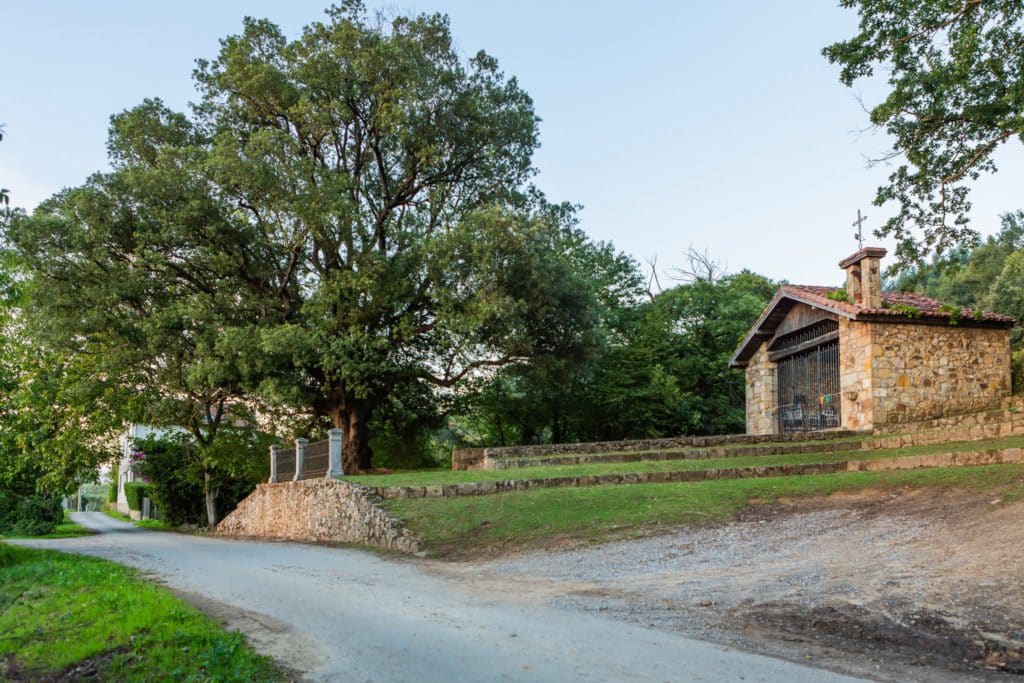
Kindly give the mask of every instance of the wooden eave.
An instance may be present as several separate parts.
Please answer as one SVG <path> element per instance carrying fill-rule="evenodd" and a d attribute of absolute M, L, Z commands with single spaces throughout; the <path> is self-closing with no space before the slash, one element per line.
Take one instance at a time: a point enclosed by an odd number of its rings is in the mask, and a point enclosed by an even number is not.
<path fill-rule="evenodd" d="M 816 310 L 822 310 L 847 319 L 854 319 L 856 315 L 839 307 L 823 306 L 819 301 L 814 301 L 787 290 L 783 287 L 778 291 L 729 360 L 729 367 L 745 367 L 750 359 L 761 345 L 773 336 L 778 326 L 797 302 L 807 305 Z"/>

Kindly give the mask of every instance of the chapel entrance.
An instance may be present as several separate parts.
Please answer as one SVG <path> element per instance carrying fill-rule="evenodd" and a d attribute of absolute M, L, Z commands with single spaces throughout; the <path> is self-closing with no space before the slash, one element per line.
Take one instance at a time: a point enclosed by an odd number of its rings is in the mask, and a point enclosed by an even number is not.
<path fill-rule="evenodd" d="M 777 361 L 779 431 L 783 434 L 840 427 L 841 422 L 841 409 L 839 359 L 839 341 L 831 341 L 805 350 L 801 350 Z"/>

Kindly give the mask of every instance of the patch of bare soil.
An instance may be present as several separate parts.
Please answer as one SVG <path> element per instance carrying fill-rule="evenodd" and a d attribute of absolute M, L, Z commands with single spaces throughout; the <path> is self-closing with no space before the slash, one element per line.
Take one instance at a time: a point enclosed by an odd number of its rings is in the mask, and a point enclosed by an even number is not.
<path fill-rule="evenodd" d="M 752 508 L 737 521 L 717 526 L 680 530 L 660 536 L 584 548 L 543 552 L 448 569 L 473 578 L 468 588 L 494 588 L 512 583 L 526 596 L 571 609 L 601 612 L 613 617 L 774 656 L 813 662 L 837 671 L 884 680 L 1004 680 L 1024 672 L 1024 502 L 1004 504 L 992 495 L 912 489 L 860 492 Z"/>

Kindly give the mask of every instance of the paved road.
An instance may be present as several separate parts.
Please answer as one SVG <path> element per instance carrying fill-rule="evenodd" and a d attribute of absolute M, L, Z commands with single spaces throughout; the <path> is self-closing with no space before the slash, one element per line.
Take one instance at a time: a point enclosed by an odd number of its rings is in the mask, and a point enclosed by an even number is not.
<path fill-rule="evenodd" d="M 98 513 L 74 513 L 73 520 L 102 533 L 93 536 L 21 543 L 103 557 L 151 572 L 153 577 L 247 633 L 255 646 L 314 680 L 366 682 L 483 681 L 834 681 L 853 680 L 829 672 L 596 617 L 534 605 L 517 596 L 515 584 L 503 595 L 475 590 L 463 580 L 433 572 L 421 562 L 391 558 L 357 550 L 286 543 L 239 541 L 142 530 Z"/>

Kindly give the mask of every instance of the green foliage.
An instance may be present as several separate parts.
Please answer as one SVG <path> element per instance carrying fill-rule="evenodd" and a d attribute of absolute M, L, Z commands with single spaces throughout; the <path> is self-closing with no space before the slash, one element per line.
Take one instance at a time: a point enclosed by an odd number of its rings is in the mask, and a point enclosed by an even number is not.
<path fill-rule="evenodd" d="M 24 680 L 65 680 L 70 667 L 88 662 L 97 680 L 135 682 L 163 680 L 245 682 L 286 681 L 271 659 L 253 653 L 239 632 L 227 633 L 217 623 L 175 597 L 167 589 L 140 579 L 138 573 L 121 565 L 96 558 L 0 544 L 0 633 L 0 660 Z"/>
<path fill-rule="evenodd" d="M 454 423 L 471 445 L 510 445 L 514 443 L 584 441 L 743 431 L 745 394 L 742 375 L 728 368 L 728 359 L 772 295 L 776 286 L 761 276 L 745 271 L 716 280 L 702 279 L 670 289 L 643 303 L 636 295 L 607 308 L 601 319 L 602 343 L 575 365 L 562 364 L 538 365 L 508 369 L 481 386 L 464 402 L 464 417 Z"/>
<path fill-rule="evenodd" d="M 958 325 L 962 317 L 963 310 L 959 305 L 946 303 L 939 306 L 939 311 L 949 314 L 949 323 L 952 327 Z"/>
<path fill-rule="evenodd" d="M 10 236 L 38 282 L 34 306 L 60 330 L 59 346 L 83 346 L 104 365 L 97 373 L 123 388 L 147 388 L 127 405 L 149 423 L 186 425 L 202 446 L 214 443 L 221 408 L 254 399 L 345 428 L 345 470 L 371 466 L 370 428 L 391 422 L 408 395 L 448 391 L 481 370 L 509 365 L 542 354 L 572 356 L 589 342 L 591 299 L 560 255 L 558 244 L 572 229 L 573 207 L 549 204 L 528 186 L 538 121 L 528 95 L 483 51 L 464 61 L 453 44 L 447 19 L 440 15 L 401 16 L 379 22 L 358 3 L 346 3 L 290 41 L 270 22 L 247 19 L 242 33 L 225 39 L 216 60 L 201 60 L 195 74 L 201 97 L 190 118 L 152 99 L 113 118 L 109 146 L 113 169 L 13 220 Z"/>
<path fill-rule="evenodd" d="M 142 511 L 142 498 L 151 498 L 152 487 L 149 484 L 140 482 L 126 482 L 124 487 L 128 508 L 133 511 Z"/>
<path fill-rule="evenodd" d="M 149 481 L 149 494 L 160 511 L 164 521 L 173 526 L 184 524 L 208 525 L 205 491 L 212 491 L 215 506 L 225 514 L 234 509 L 238 502 L 269 477 L 268 449 L 271 439 L 246 429 L 229 428 L 224 430 L 213 446 L 199 446 L 184 434 L 177 438 L 155 438 L 140 440 L 134 446 L 146 454 L 139 467 L 140 471 Z"/>
<path fill-rule="evenodd" d="M 50 495 L 20 495 L 7 491 L 0 490 L 0 535 L 33 536 L 45 535 L 53 532 L 56 526 L 63 521 L 63 511 L 59 497 Z"/>
<path fill-rule="evenodd" d="M 890 90 L 886 98 L 870 110 L 871 124 L 884 128 L 894 140 L 893 153 L 884 159 L 903 158 L 874 199 L 878 206 L 895 201 L 899 211 L 875 234 L 894 237 L 899 241 L 896 254 L 902 264 L 916 263 L 931 254 L 943 254 L 959 244 L 970 244 L 975 234 L 968 226 L 968 185 L 983 173 L 995 172 L 994 154 L 1006 141 L 1024 141 L 1024 80 L 1019 61 L 1024 49 L 1024 4 L 1017 0 L 996 0 L 953 2 L 946 0 L 840 0 L 843 7 L 856 9 L 860 16 L 859 33 L 848 40 L 835 43 L 822 51 L 829 61 L 841 65 L 840 80 L 848 86 L 878 70 L 885 73 Z"/>
<path fill-rule="evenodd" d="M 908 304 L 883 302 L 883 308 L 890 310 L 910 318 L 920 317 L 921 313 L 920 309 L 918 307 Z"/>
<path fill-rule="evenodd" d="M 846 303 L 853 303 L 852 298 L 844 288 L 829 292 L 826 296 L 827 298 L 834 301 Z"/>

